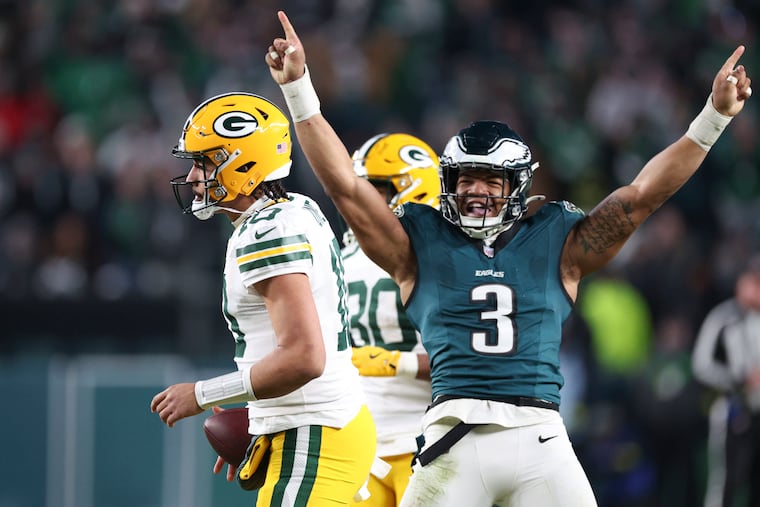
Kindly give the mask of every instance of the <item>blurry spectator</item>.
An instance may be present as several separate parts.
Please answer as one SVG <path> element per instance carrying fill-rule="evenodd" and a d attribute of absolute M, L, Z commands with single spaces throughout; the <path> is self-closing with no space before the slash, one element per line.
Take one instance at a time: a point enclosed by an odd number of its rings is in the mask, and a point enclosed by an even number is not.
<path fill-rule="evenodd" d="M 634 379 L 631 398 L 634 418 L 642 430 L 642 437 L 646 451 L 653 463 L 652 506 L 698 506 L 704 491 L 701 471 L 700 460 L 705 450 L 704 437 L 706 430 L 706 418 L 701 411 L 700 400 L 703 394 L 703 387 L 694 380 L 691 367 L 691 348 L 693 337 L 693 326 L 686 316 L 675 313 L 660 320 L 655 329 L 654 348 L 652 355 L 644 368 Z"/>
<path fill-rule="evenodd" d="M 745 497 L 749 500 L 742 505 L 753 507 L 760 506 L 760 390 L 760 257 L 755 257 L 737 278 L 734 297 L 721 303 L 708 313 L 700 330 L 693 354 L 694 376 L 721 395 L 715 401 L 711 415 L 710 440 L 716 442 L 723 441 L 722 451 L 710 456 L 709 470 L 710 476 L 705 507 L 735 507 L 737 499 Z"/>
<path fill-rule="evenodd" d="M 86 255 L 88 250 L 88 241 L 86 224 L 80 215 L 74 212 L 70 212 L 61 216 L 54 225 L 50 242 L 46 247 L 47 252 L 44 260 L 39 267 L 36 280 L 37 292 L 44 298 L 81 298 L 85 295 L 89 285 L 88 266 Z"/>
<path fill-rule="evenodd" d="M 655 468 L 646 450 L 643 435 L 632 404 L 632 382 L 646 366 L 651 353 L 652 331 L 651 311 L 646 300 L 634 286 L 619 274 L 613 266 L 592 277 L 582 286 L 577 305 L 579 312 L 589 327 L 593 362 L 595 370 L 593 382 L 588 386 L 588 410 L 586 436 L 580 457 L 589 474 L 600 507 L 644 507 L 654 491 Z"/>
<path fill-rule="evenodd" d="M 609 269 L 592 277 L 582 286 L 578 300 L 579 310 L 590 328 L 593 353 L 596 363 L 600 365 L 602 375 L 617 377 L 626 377 L 634 373 L 645 364 L 651 351 L 652 328 L 651 313 L 648 304 L 639 291 L 626 280 Z"/>

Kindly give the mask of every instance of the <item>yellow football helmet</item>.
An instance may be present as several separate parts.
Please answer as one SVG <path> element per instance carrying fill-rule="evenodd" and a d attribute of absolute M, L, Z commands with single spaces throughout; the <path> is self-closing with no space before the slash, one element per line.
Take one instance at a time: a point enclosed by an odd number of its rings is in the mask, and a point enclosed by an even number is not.
<path fill-rule="evenodd" d="M 204 181 L 188 183 L 185 176 L 179 176 L 171 180 L 178 203 L 185 213 L 192 213 L 202 219 L 207 219 L 218 209 L 217 205 L 234 200 L 239 195 L 250 195 L 261 182 L 276 180 L 288 176 L 292 162 L 291 157 L 292 144 L 288 119 L 274 103 L 257 95 L 241 92 L 235 92 L 215 96 L 198 105 L 186 120 L 178 143 L 171 152 L 177 158 L 200 160 L 214 168 Z M 196 199 L 186 206 L 180 192 L 181 186 L 204 182 L 205 194 L 202 202 Z"/>
<path fill-rule="evenodd" d="M 357 174 L 368 179 L 373 183 L 389 185 L 389 205 L 392 209 L 406 202 L 415 202 L 438 208 L 441 185 L 438 170 L 439 160 L 432 148 L 417 137 L 401 133 L 384 133 L 375 136 L 365 142 L 353 155 L 354 169 Z"/>

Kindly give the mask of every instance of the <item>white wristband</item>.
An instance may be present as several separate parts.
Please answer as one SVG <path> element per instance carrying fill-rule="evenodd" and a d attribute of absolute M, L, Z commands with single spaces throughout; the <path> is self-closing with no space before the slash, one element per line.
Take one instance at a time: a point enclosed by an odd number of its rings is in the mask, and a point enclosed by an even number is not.
<path fill-rule="evenodd" d="M 720 136 L 723 131 L 732 119 L 732 117 L 721 114 L 715 109 L 712 103 L 712 95 L 711 93 L 703 109 L 691 123 L 685 135 L 697 144 L 705 151 L 709 151 Z"/>
<path fill-rule="evenodd" d="M 294 122 L 300 122 L 320 113 L 320 102 L 310 78 L 308 67 L 305 66 L 305 72 L 302 77 L 294 81 L 280 85 L 282 91 L 288 108 Z"/>
<path fill-rule="evenodd" d="M 250 378 L 250 373 L 251 367 L 249 366 L 242 370 L 201 381 L 196 382 L 195 387 L 195 395 L 197 404 L 204 410 L 214 405 L 255 401 L 256 399 Z"/>
<path fill-rule="evenodd" d="M 413 352 L 401 352 L 396 367 L 396 376 L 416 377 L 418 372 L 419 366 L 417 354 Z"/>

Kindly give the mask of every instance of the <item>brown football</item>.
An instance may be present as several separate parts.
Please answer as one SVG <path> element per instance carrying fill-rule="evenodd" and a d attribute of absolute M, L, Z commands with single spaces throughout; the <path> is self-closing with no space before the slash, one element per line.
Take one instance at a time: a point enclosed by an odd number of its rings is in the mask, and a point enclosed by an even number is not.
<path fill-rule="evenodd" d="M 238 407 L 224 410 L 210 416 L 204 421 L 203 430 L 212 449 L 227 463 L 236 467 L 243 461 L 248 446 L 251 440 L 251 436 L 248 432 L 248 409 L 244 407 Z"/>

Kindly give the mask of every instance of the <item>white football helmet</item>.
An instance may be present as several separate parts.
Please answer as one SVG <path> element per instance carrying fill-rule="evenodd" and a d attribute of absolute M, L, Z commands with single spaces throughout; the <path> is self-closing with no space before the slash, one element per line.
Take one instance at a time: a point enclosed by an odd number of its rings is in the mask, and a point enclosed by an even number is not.
<path fill-rule="evenodd" d="M 468 235 L 477 239 L 491 238 L 510 228 L 526 213 L 528 204 L 532 199 L 527 197 L 532 181 L 533 173 L 538 167 L 538 162 L 533 162 L 530 150 L 519 135 L 506 124 L 494 121 L 478 121 L 472 123 L 450 139 L 445 148 L 440 161 L 440 174 L 443 190 L 441 197 L 441 211 L 448 220 L 457 225 Z M 459 209 L 458 200 L 461 196 L 456 193 L 457 182 L 460 174 L 469 170 L 485 170 L 494 172 L 502 177 L 502 194 L 488 197 L 502 199 L 506 201 L 496 216 L 471 217 L 462 215 Z"/>

